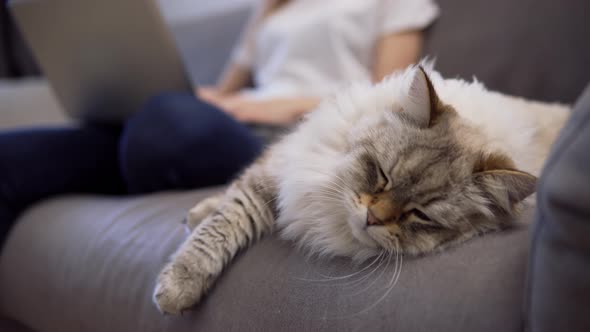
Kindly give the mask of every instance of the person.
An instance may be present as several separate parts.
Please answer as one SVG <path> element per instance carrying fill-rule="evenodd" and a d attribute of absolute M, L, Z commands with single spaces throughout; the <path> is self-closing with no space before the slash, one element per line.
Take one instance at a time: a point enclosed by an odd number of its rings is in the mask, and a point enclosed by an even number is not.
<path fill-rule="evenodd" d="M 0 133 L 0 243 L 17 216 L 33 203 L 45 198 L 66 193 L 137 194 L 170 189 L 187 189 L 225 183 L 261 153 L 264 142 L 252 127 L 290 126 L 319 103 L 320 99 L 351 81 L 360 80 L 378 81 L 392 72 L 417 61 L 421 50 L 422 30 L 436 18 L 439 8 L 430 0 L 263 0 L 258 6 L 217 86 L 198 88 L 196 94 L 166 93 L 155 97 L 118 128 L 107 128 L 96 124 L 86 123 L 77 127 L 17 129 Z M 247 88 L 249 81 L 254 81 L 254 88 Z"/>

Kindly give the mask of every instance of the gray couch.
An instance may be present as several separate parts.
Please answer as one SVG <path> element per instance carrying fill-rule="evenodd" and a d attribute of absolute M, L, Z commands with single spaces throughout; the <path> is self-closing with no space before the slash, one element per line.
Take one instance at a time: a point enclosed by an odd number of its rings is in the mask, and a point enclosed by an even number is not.
<path fill-rule="evenodd" d="M 52 198 L 34 205 L 21 216 L 9 237 L 0 257 L 0 317 L 0 330 L 16 329 L 46 331 L 326 331 L 388 330 L 403 331 L 521 331 L 531 324 L 529 312 L 525 306 L 531 211 L 527 211 L 514 230 L 484 236 L 439 254 L 405 260 L 397 285 L 387 294 L 386 289 L 393 272 L 393 265 L 371 273 L 372 268 L 350 278 L 328 280 L 330 276 L 347 275 L 359 270 L 345 259 L 319 260 L 307 258 L 290 243 L 273 234 L 241 254 L 224 273 L 208 297 L 192 311 L 180 317 L 163 317 L 151 303 L 151 293 L 156 275 L 168 257 L 186 236 L 180 221 L 187 210 L 199 200 L 223 188 L 211 188 L 184 192 L 167 192 L 135 197 L 103 197 L 79 194 Z M 584 0 L 573 0 L 563 4 L 548 0 L 469 0 L 461 1 L 441 0 L 442 16 L 427 33 L 425 54 L 437 56 L 439 69 L 447 76 L 477 77 L 490 87 L 505 92 L 542 100 L 573 102 L 590 79 L 590 47 L 585 39 L 590 26 L 584 15 L 590 12 L 590 4 Z M 221 64 L 219 54 L 228 54 L 228 48 L 236 36 L 248 10 L 240 10 L 202 21 L 197 25 L 173 27 L 183 51 L 186 58 L 194 58 L 192 68 L 206 67 L 211 56 L 215 67 Z M 215 30 L 215 48 L 188 42 L 196 38 L 210 38 Z"/>

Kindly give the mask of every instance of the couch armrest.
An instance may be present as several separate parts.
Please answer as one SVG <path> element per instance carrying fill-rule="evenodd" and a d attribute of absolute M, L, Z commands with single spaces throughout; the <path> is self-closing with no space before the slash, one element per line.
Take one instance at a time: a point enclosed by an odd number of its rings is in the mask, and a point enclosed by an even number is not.
<path fill-rule="evenodd" d="M 589 310 L 590 306 L 590 244 L 588 240 L 590 236 L 590 209 L 588 205 L 590 198 L 590 173 L 587 168 L 590 161 L 588 153 L 590 142 L 590 83 L 574 108 L 571 116 L 554 145 L 543 172 L 539 179 L 534 233 L 529 261 L 527 299 L 528 331 L 587 331 L 590 324 Z"/>

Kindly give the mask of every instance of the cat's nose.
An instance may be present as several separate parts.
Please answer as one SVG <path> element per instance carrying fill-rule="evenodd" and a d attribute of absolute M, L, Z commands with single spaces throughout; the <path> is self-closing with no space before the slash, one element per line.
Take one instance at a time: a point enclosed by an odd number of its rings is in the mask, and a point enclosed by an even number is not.
<path fill-rule="evenodd" d="M 367 218 L 366 222 L 367 226 L 384 225 L 392 223 L 398 222 L 400 215 L 399 213 L 395 213 L 395 211 L 390 211 L 393 213 L 382 213 L 382 211 L 375 210 L 371 208 L 367 208 Z"/>
<path fill-rule="evenodd" d="M 366 219 L 367 226 L 382 225 L 383 225 L 382 221 L 375 216 L 371 211 L 370 209 L 367 209 L 367 221 Z"/>

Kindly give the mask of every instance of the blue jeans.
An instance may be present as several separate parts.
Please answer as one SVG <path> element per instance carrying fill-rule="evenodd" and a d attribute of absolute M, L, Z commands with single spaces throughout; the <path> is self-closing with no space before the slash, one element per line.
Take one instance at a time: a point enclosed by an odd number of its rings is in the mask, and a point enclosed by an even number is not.
<path fill-rule="evenodd" d="M 68 193 L 137 194 L 169 189 L 188 189 L 225 183 L 256 158 L 262 150 L 262 142 L 252 134 L 248 128 L 214 107 L 187 94 L 164 94 L 151 99 L 143 109 L 127 120 L 121 128 L 111 128 L 88 125 L 80 127 L 19 129 L 0 133 L 0 245 L 11 224 L 22 211 L 35 202 L 51 196 Z"/>

